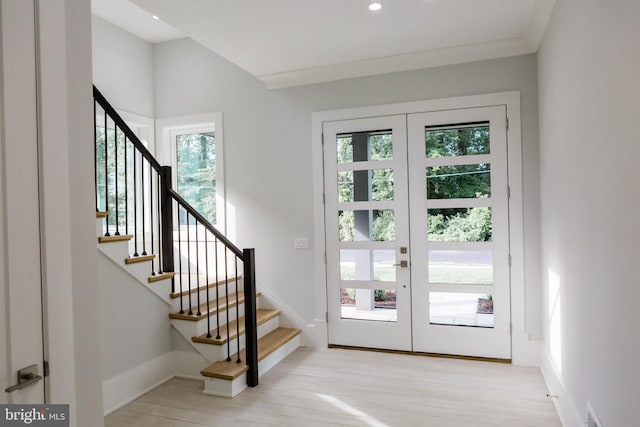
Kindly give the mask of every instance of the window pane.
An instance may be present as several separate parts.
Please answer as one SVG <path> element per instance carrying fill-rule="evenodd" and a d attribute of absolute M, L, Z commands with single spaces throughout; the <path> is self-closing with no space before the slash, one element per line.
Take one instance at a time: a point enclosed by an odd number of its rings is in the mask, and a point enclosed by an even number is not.
<path fill-rule="evenodd" d="M 337 135 L 336 144 L 337 142 L 337 163 L 343 163 L 387 160 L 393 158 L 393 142 L 391 130 L 385 131 L 357 132 Z"/>
<path fill-rule="evenodd" d="M 338 200 L 340 203 L 358 201 L 392 201 L 394 197 L 393 169 L 373 169 L 375 170 L 352 171 L 344 171 L 338 172 Z"/>
<path fill-rule="evenodd" d="M 473 165 L 447 166 L 426 167 L 427 199 L 433 199 L 468 198 L 487 197 L 491 197 L 491 189 L 490 168 L 490 164 L 477 164 Z"/>
<path fill-rule="evenodd" d="M 215 138 L 213 133 L 197 133 L 177 135 L 176 140 L 177 170 L 177 190 L 183 198 L 187 201 L 211 223 L 216 225 L 216 161 Z"/>
<path fill-rule="evenodd" d="M 396 294 L 395 290 L 376 289 L 340 288 L 341 316 L 343 318 L 350 319 L 380 321 L 397 321 L 396 300 Z"/>
<path fill-rule="evenodd" d="M 395 250 L 345 249 L 340 249 L 340 268 L 341 280 L 356 280 L 369 281 L 392 282 L 396 280 L 395 254 Z"/>
<path fill-rule="evenodd" d="M 429 283 L 452 284 L 477 284 L 484 285 L 493 284 L 493 254 L 491 250 L 483 251 L 453 250 L 430 250 L 428 254 L 429 278 Z"/>
<path fill-rule="evenodd" d="M 463 242 L 488 242 L 492 240 L 492 221 L 491 208 L 487 207 L 475 207 L 473 208 L 437 209 L 428 209 L 427 219 L 428 241 Z"/>
<path fill-rule="evenodd" d="M 385 210 L 350 210 L 338 211 L 339 241 L 395 241 L 395 223 L 394 210 L 389 209 Z"/>
<path fill-rule="evenodd" d="M 460 156 L 466 155 L 490 154 L 490 140 L 489 127 L 488 123 L 481 123 L 448 127 L 427 127 L 425 131 L 426 151 L 426 157 L 433 157 Z"/>
<path fill-rule="evenodd" d="M 442 325 L 469 326 L 494 328 L 493 300 L 491 295 L 483 294 L 479 294 L 444 292 L 429 292 L 429 303 L 430 323 Z"/>

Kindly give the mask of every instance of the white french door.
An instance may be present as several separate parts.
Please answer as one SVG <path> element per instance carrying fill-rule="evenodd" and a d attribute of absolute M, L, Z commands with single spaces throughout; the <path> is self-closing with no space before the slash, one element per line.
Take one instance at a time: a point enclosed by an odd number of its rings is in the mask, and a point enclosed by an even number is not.
<path fill-rule="evenodd" d="M 324 123 L 325 189 L 327 264 L 328 330 L 329 344 L 506 359 L 511 359 L 510 322 L 507 148 L 506 142 L 505 105 L 331 122 Z"/>
<path fill-rule="evenodd" d="M 409 268 L 399 266 L 404 261 L 408 266 L 409 223 L 398 218 L 408 218 L 408 194 L 406 170 L 406 116 L 400 115 L 384 117 L 324 123 L 325 153 L 327 252 L 327 272 L 332 279 L 328 288 L 328 320 L 330 343 L 334 344 L 404 350 L 411 350 L 411 301 Z"/>

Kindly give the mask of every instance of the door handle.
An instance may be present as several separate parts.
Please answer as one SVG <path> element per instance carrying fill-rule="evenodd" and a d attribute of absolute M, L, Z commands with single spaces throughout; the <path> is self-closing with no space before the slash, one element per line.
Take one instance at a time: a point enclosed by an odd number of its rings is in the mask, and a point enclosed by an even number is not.
<path fill-rule="evenodd" d="M 404 268 L 408 267 L 408 261 L 404 260 L 402 261 L 398 262 L 400 263 L 393 264 L 393 266 Z"/>
<path fill-rule="evenodd" d="M 36 383 L 42 379 L 42 376 L 38 375 L 38 366 L 35 364 L 28 367 L 22 369 L 18 371 L 18 383 L 12 386 L 5 389 L 5 392 L 11 393 L 17 390 L 20 390 Z"/>

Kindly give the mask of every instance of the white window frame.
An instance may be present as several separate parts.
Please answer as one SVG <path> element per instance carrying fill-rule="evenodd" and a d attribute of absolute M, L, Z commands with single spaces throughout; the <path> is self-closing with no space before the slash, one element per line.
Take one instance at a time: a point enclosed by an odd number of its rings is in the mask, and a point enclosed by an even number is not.
<path fill-rule="evenodd" d="M 407 114 L 499 105 L 506 105 L 509 122 L 507 131 L 508 151 L 508 172 L 511 195 L 509 202 L 509 225 L 511 260 L 512 360 L 515 365 L 540 366 L 540 342 L 530 340 L 525 323 L 526 305 L 524 265 L 524 242 L 522 172 L 522 155 L 520 91 L 512 91 L 489 94 L 437 99 L 412 102 L 316 112 L 312 113 L 312 146 L 314 207 L 315 275 L 314 273 L 316 312 L 313 324 L 308 325 L 307 334 L 315 346 L 326 347 L 328 342 L 326 317 L 327 309 L 327 281 L 324 256 L 326 252 L 325 237 L 325 224 L 323 198 L 324 192 L 323 137 L 322 132 L 323 122 L 402 114 Z"/>
<path fill-rule="evenodd" d="M 226 235 L 226 216 L 227 210 L 226 201 L 224 165 L 224 154 L 223 117 L 221 112 L 176 117 L 156 120 L 156 134 L 160 136 L 157 148 L 157 158 L 160 164 L 172 166 L 172 183 L 174 190 L 177 185 L 177 159 L 175 137 L 179 134 L 191 133 L 214 132 L 216 148 L 216 224 L 211 224 Z"/>

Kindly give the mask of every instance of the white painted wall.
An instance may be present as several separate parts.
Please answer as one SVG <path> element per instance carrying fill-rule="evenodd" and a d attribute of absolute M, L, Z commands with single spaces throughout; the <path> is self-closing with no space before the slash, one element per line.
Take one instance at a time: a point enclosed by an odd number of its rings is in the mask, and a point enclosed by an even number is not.
<path fill-rule="evenodd" d="M 527 308 L 527 330 L 534 339 L 541 337 L 539 269 L 539 236 L 536 57 L 533 55 L 362 78 L 270 91 L 257 79 L 197 43 L 185 39 L 155 45 L 155 109 L 157 119 L 213 111 L 223 112 L 225 132 L 225 158 L 228 210 L 228 227 L 241 247 L 256 247 L 258 286 L 268 289 L 308 324 L 325 316 L 316 309 L 314 286 L 314 260 L 312 251 L 295 251 L 293 243 L 295 237 L 312 237 L 314 229 L 312 197 L 311 115 L 313 111 L 515 90 L 521 91 L 522 107 L 526 278 Z"/>
<path fill-rule="evenodd" d="M 557 402 L 565 426 L 578 426 L 586 417 L 586 408 L 589 401 L 605 427 L 637 425 L 640 336 L 637 324 L 640 296 L 637 250 L 640 234 L 637 215 L 640 208 L 640 189 L 638 124 L 640 120 L 640 42 L 640 3 L 636 0 L 601 1 L 597 0 L 559 0 L 539 53 L 540 145 L 540 174 L 542 241 L 542 276 L 544 284 L 544 330 L 545 354 L 544 372 L 552 392 L 559 395 Z"/>
<path fill-rule="evenodd" d="M 99 17 L 92 15 L 93 83 L 116 109 L 149 117 L 154 117 L 154 82 L 153 45 L 129 33 Z"/>
<path fill-rule="evenodd" d="M 153 359 L 171 351 L 171 326 L 169 316 L 169 306 L 125 270 L 99 251 L 98 256 L 98 279 L 100 294 L 99 308 L 101 320 L 101 329 L 100 338 L 103 357 L 102 372 L 104 381 L 137 367 Z"/>

